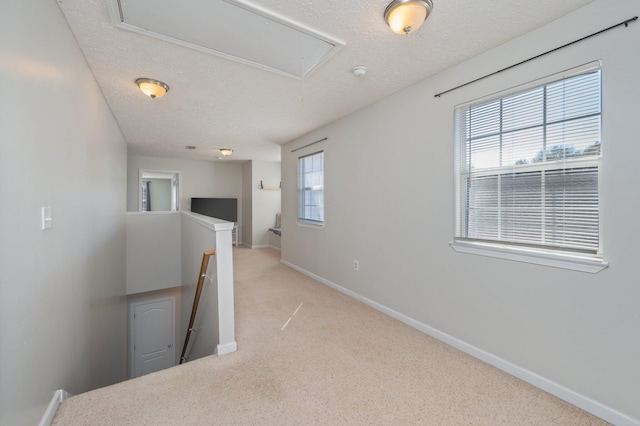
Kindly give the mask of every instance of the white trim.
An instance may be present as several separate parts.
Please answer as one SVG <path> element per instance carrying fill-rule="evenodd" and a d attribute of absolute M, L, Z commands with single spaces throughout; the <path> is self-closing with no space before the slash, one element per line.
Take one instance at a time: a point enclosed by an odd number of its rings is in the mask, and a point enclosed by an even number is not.
<path fill-rule="evenodd" d="M 315 223 L 302 219 L 298 219 L 296 223 L 298 227 L 313 229 L 324 229 L 325 225 L 324 226 L 324 222 L 319 222 Z"/>
<path fill-rule="evenodd" d="M 181 214 L 188 217 L 195 222 L 217 232 L 222 231 L 229 231 L 233 232 L 233 230 L 236 225 L 234 222 L 229 222 L 224 220 L 211 217 L 197 213 L 189 211 L 180 211 Z"/>
<path fill-rule="evenodd" d="M 172 209 L 168 211 L 156 211 L 161 212 L 175 213 L 180 211 L 180 198 L 182 191 L 182 179 L 180 171 L 171 171 L 147 169 L 138 168 L 138 212 L 147 214 L 154 212 L 143 212 L 142 207 L 143 189 L 142 191 L 143 173 L 167 175 L 172 175 L 172 192 L 173 194 L 173 179 L 177 180 L 175 201 L 172 194 Z M 173 208 L 174 201 L 175 203 L 175 211 Z"/>
<path fill-rule="evenodd" d="M 302 75 L 296 74 L 220 51 L 159 33 L 151 31 L 123 22 L 120 13 L 119 0 L 110 0 L 108 2 L 111 19 L 114 26 L 133 32 L 206 53 L 254 67 L 298 80 L 303 80 L 340 51 L 346 44 L 345 42 L 313 29 L 308 26 L 251 3 L 238 0 L 223 0 L 229 3 L 261 16 L 266 19 L 286 26 L 333 46 L 317 63 Z"/>
<path fill-rule="evenodd" d="M 39 426 L 48 426 L 52 423 L 59 406 L 66 399 L 72 396 L 70 393 L 62 389 L 58 389 L 60 390 L 55 391 L 53 396 L 40 422 L 39 421 Z"/>
<path fill-rule="evenodd" d="M 231 232 L 216 232 L 215 239 L 216 254 L 215 258 L 217 274 L 217 311 L 218 319 L 217 323 L 218 333 L 218 343 L 216 348 L 216 352 L 219 356 L 237 351 L 237 346 L 235 338 L 234 276 L 233 259 L 233 248 L 231 238 Z"/>
<path fill-rule="evenodd" d="M 526 369 L 511 363 L 499 357 L 474 346 L 459 339 L 407 316 L 359 294 L 343 287 L 282 259 L 281 263 L 318 281 L 383 313 L 470 355 L 526 382 L 596 416 L 618 426 L 627 426 L 640 425 L 640 420 L 632 418 L 601 403 L 578 393 Z"/>
<path fill-rule="evenodd" d="M 235 352 L 237 351 L 237 343 L 234 341 L 227 343 L 223 344 L 219 344 L 218 343 L 216 352 L 218 356 L 220 356 Z"/>
<path fill-rule="evenodd" d="M 553 267 L 591 273 L 595 274 L 608 267 L 609 263 L 600 257 L 584 255 L 584 256 L 554 252 L 549 250 L 533 249 L 517 247 L 507 245 L 484 243 L 469 241 L 454 241 L 449 243 L 452 248 L 458 252 L 498 258 Z"/>

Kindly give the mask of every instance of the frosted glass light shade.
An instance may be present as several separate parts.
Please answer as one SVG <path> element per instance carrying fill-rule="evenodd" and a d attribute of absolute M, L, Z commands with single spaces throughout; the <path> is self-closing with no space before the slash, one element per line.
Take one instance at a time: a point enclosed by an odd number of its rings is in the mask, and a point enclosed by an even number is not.
<path fill-rule="evenodd" d="M 220 149 L 221 154 L 225 156 L 230 156 L 233 152 L 233 150 L 228 148 L 224 148 Z"/>
<path fill-rule="evenodd" d="M 169 89 L 169 86 L 164 83 L 160 81 L 146 78 L 140 78 L 136 80 L 136 83 L 144 94 L 154 99 L 158 97 L 164 96 Z"/>
<path fill-rule="evenodd" d="M 393 32 L 400 34 L 406 34 L 419 28 L 429 15 L 433 7 L 432 0 L 395 0 L 387 6 L 383 17 Z"/>

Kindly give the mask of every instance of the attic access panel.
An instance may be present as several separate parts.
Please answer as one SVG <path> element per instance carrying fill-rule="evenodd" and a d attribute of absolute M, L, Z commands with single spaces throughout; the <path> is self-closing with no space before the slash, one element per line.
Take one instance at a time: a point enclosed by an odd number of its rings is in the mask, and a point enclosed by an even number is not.
<path fill-rule="evenodd" d="M 137 0 L 109 0 L 113 20 L 115 26 L 209 53 L 293 78 L 301 79 L 309 74 L 338 51 L 345 44 L 266 10 L 234 0 L 183 0 L 179 1 Z"/>

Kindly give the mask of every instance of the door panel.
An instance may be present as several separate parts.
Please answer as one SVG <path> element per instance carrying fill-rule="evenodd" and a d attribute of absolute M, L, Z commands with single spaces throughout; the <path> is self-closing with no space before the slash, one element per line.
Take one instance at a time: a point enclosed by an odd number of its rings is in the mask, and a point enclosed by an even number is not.
<path fill-rule="evenodd" d="M 138 303 L 134 305 L 134 325 L 133 329 L 134 355 L 134 377 L 136 377 L 173 366 L 175 357 L 174 348 L 174 313 L 173 298 L 159 301 Z"/>

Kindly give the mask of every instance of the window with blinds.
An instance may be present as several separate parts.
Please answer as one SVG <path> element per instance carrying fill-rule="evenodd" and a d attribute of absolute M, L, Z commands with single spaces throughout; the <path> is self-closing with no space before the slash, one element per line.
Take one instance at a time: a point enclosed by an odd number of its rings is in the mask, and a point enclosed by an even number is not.
<path fill-rule="evenodd" d="M 599 180 L 601 157 L 601 73 L 599 67 L 497 98 L 455 108 L 456 178 L 456 241 L 476 241 L 593 254 L 600 254 L 599 219 Z"/>
<path fill-rule="evenodd" d="M 324 224 L 324 153 L 321 151 L 298 159 L 298 221 L 306 223 L 320 225 Z"/>

